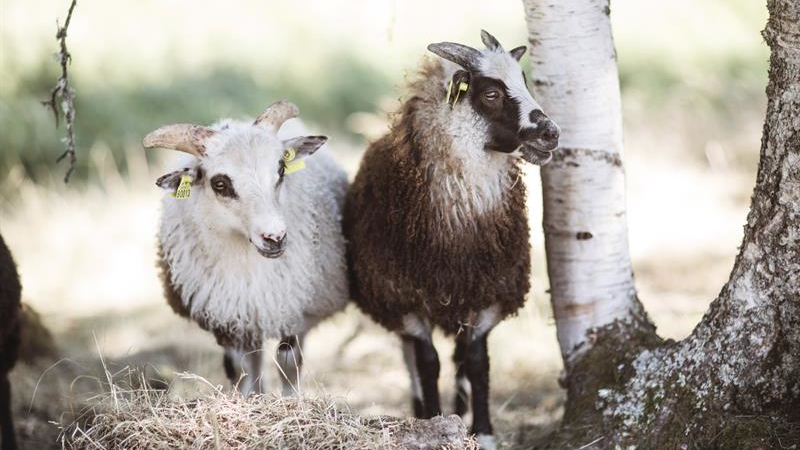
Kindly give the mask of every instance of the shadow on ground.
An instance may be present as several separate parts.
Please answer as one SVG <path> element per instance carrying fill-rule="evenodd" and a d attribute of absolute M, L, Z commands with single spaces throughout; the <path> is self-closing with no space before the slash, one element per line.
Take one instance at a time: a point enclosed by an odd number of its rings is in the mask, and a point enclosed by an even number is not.
<path fill-rule="evenodd" d="M 87 317 L 64 318 L 46 317 L 58 349 L 57 353 L 19 364 L 12 373 L 14 392 L 14 408 L 21 449 L 61 449 L 59 433 L 65 425 L 88 418 L 100 395 L 108 393 L 109 379 L 117 380 L 129 376 L 131 367 L 145 373 L 150 387 L 158 389 L 170 386 L 170 395 L 192 397 L 190 383 L 182 384 L 180 374 L 185 372 L 199 374 L 213 384 L 228 387 L 221 364 L 221 351 L 210 336 L 192 324 L 173 315 L 165 305 L 154 304 L 125 313 L 110 313 Z M 409 415 L 408 382 L 396 339 L 353 310 L 348 310 L 311 332 L 305 351 L 307 364 L 303 395 L 327 394 L 363 415 Z M 551 368 L 544 371 L 534 362 L 515 357 L 506 359 L 510 353 L 494 349 L 492 409 L 501 448 L 514 449 L 530 448 L 555 426 L 562 413 L 563 395 L 556 382 L 557 370 Z M 454 395 L 453 370 L 448 359 L 453 346 L 442 336 L 436 336 L 443 365 L 440 385 L 447 414 Z M 491 347 L 508 347 L 508 335 L 515 335 L 527 316 L 511 320 L 507 330 L 496 333 Z M 265 367 L 269 386 L 278 386 L 278 380 L 274 370 Z M 272 353 L 273 343 L 269 343 L 264 352 Z"/>

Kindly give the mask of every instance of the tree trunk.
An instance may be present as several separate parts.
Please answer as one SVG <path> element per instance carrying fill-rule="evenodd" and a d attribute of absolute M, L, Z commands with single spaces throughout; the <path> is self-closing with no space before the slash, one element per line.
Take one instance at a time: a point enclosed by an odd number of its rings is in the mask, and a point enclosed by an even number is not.
<path fill-rule="evenodd" d="M 607 0 L 524 0 L 533 53 L 536 91 L 546 111 L 562 126 L 565 150 L 543 173 L 546 243 L 554 309 L 566 371 L 567 404 L 562 426 L 549 442 L 549 448 L 730 449 L 789 448 L 794 444 L 800 448 L 800 202 L 800 3 L 794 0 L 768 0 L 770 17 L 764 36 L 772 50 L 769 75 L 768 102 L 757 180 L 742 246 L 727 284 L 689 337 L 679 342 L 661 340 L 640 309 L 630 276 L 625 230 L 619 136 L 619 91 Z"/>
<path fill-rule="evenodd" d="M 534 71 L 531 75 L 535 93 L 549 116 L 561 127 L 560 148 L 550 163 L 542 168 L 545 243 L 552 302 L 562 354 L 567 362 L 587 347 L 588 330 L 637 316 L 641 308 L 636 297 L 628 246 L 624 170 L 622 164 L 622 117 L 617 67 L 608 13 L 608 3 L 603 1 L 571 0 L 546 0 L 526 2 Z"/>

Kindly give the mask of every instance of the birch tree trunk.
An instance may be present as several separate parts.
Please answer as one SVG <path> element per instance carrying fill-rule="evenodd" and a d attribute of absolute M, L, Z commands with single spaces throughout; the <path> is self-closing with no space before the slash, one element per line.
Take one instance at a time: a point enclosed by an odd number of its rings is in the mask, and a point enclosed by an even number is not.
<path fill-rule="evenodd" d="M 642 311 L 635 294 L 628 255 L 621 160 L 619 90 L 607 0 L 524 0 L 534 59 L 533 78 L 536 91 L 546 111 L 562 128 L 564 151 L 542 172 L 548 268 L 559 340 L 565 360 L 567 399 L 563 424 L 549 442 L 549 448 L 727 449 L 800 448 L 800 3 L 795 0 L 768 0 L 770 16 L 764 36 L 772 50 L 769 75 L 768 102 L 757 180 L 742 245 L 729 280 L 691 336 L 679 342 L 660 340 Z"/>
<path fill-rule="evenodd" d="M 553 307 L 562 354 L 567 362 L 572 360 L 575 352 L 586 348 L 589 330 L 620 320 L 629 320 L 640 315 L 641 308 L 636 296 L 628 247 L 624 170 L 622 164 L 622 116 L 617 67 L 609 19 L 607 2 L 582 0 L 527 1 L 526 10 L 532 46 L 533 82 L 535 93 L 547 113 L 561 128 L 560 148 L 552 162 L 542 168 L 546 251 Z"/>

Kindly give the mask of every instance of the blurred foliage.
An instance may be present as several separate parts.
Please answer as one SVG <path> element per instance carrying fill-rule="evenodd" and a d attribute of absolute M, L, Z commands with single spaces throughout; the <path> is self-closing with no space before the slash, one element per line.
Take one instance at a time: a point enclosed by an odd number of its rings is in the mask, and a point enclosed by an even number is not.
<path fill-rule="evenodd" d="M 111 149 L 118 167 L 125 172 L 124 150 L 128 147 L 137 147 L 146 133 L 166 123 L 185 122 L 208 124 L 225 117 L 241 118 L 245 116 L 254 117 L 272 102 L 282 98 L 289 98 L 300 107 L 304 118 L 320 129 L 329 130 L 352 139 L 357 137 L 345 128 L 345 120 L 352 112 L 373 110 L 375 99 L 392 90 L 391 82 L 379 72 L 350 54 L 331 55 L 337 62 L 315 87 L 300 83 L 290 74 L 273 73 L 256 80 L 252 74 L 234 67 L 218 67 L 209 72 L 172 74 L 163 84 L 143 84 L 134 86 L 90 85 L 76 77 L 73 81 L 77 94 L 76 106 L 78 111 L 76 121 L 78 147 L 85 150 L 99 144 Z M 58 143 L 64 127 L 56 130 L 53 115 L 41 106 L 40 100 L 46 99 L 56 77 L 56 67 L 43 61 L 40 69 L 19 79 L 15 92 L 4 92 L 0 98 L 0 123 L 9 124 L 0 135 L 0 172 L 5 173 L 19 163 L 34 181 L 52 170 L 60 148 Z M 76 178 L 85 179 L 89 166 L 86 151 L 81 152 Z"/>
<path fill-rule="evenodd" d="M 223 117 L 253 117 L 276 99 L 287 98 L 300 105 L 302 117 L 320 131 L 361 148 L 364 139 L 348 128 L 347 117 L 356 112 L 379 112 L 381 99 L 398 97 L 396 88 L 424 53 L 424 43 L 445 38 L 477 45 L 476 30 L 484 26 L 510 45 L 526 40 L 521 5 L 505 4 L 486 9 L 484 2 L 448 0 L 434 4 L 422 0 L 398 1 L 345 0 L 341 6 L 304 0 L 287 4 L 236 3 L 223 8 L 179 0 L 166 5 L 151 0 L 134 3 L 80 1 L 68 42 L 73 55 L 72 80 L 77 96 L 78 181 L 88 179 L 91 149 L 109 149 L 119 170 L 126 173 L 125 151 L 138 151 L 142 135 L 167 122 L 209 123 Z M 663 133 L 666 120 L 670 133 L 685 135 L 683 150 L 700 159 L 707 139 L 742 141 L 734 132 L 763 118 L 767 52 L 757 32 L 765 20 L 764 6 L 750 0 L 708 0 L 700 5 L 688 0 L 676 0 L 667 4 L 629 0 L 615 0 L 612 15 L 619 59 L 627 128 Z M 0 174 L 21 167 L 26 176 L 39 181 L 65 169 L 54 164 L 62 150 L 63 129 L 55 129 L 52 115 L 41 106 L 57 78 L 57 66 L 49 55 L 55 50 L 53 18 L 59 16 L 62 2 L 51 0 L 12 0 L 2 3 L 0 101 Z M 470 12 L 463 21 L 442 23 L 441 17 L 455 1 Z M 183 7 L 192 4 L 193 20 L 188 20 Z M 126 21 L 109 20 L 124 11 Z M 140 27 L 147 20 L 149 32 Z"/>

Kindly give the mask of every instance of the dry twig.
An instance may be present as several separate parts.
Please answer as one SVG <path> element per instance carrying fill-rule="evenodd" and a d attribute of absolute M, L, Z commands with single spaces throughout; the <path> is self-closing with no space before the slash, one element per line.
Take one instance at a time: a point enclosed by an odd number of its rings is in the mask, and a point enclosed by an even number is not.
<path fill-rule="evenodd" d="M 74 92 L 69 83 L 68 74 L 68 68 L 71 58 L 66 46 L 66 40 L 67 32 L 77 0 L 72 0 L 63 28 L 57 24 L 57 31 L 56 38 L 61 46 L 59 52 L 54 55 L 61 68 L 61 75 L 52 91 L 50 100 L 41 102 L 44 106 L 50 108 L 53 112 L 57 128 L 59 123 L 59 106 L 56 101 L 60 98 L 60 108 L 64 115 L 66 126 L 66 136 L 63 140 L 66 150 L 57 158 L 57 163 L 68 157 L 69 165 L 64 180 L 66 184 L 75 169 L 77 160 L 75 149 L 74 122 L 75 115 L 74 100 Z"/>

